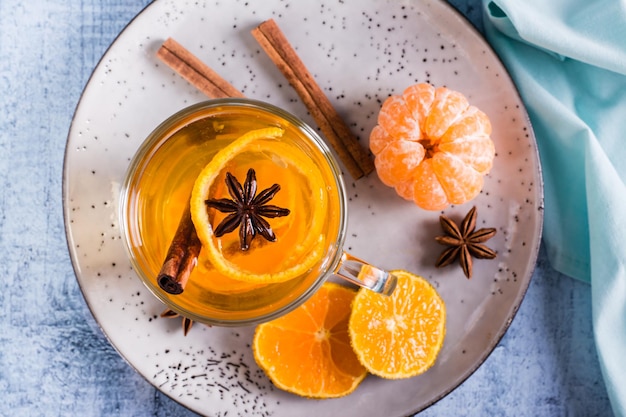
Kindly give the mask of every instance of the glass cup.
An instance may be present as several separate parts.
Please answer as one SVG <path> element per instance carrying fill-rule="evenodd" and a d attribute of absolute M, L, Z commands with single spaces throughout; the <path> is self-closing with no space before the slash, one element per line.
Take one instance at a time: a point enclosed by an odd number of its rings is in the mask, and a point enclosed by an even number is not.
<path fill-rule="evenodd" d="M 396 286 L 396 277 L 343 251 L 347 224 L 347 202 L 344 183 L 338 164 L 325 143 L 315 130 L 288 112 L 263 102 L 235 98 L 210 100 L 190 106 L 169 117 L 150 134 L 132 159 L 122 187 L 120 209 L 122 235 L 133 267 L 147 288 L 170 309 L 187 318 L 210 325 L 229 326 L 251 325 L 274 319 L 294 309 L 305 301 L 330 277 L 339 277 L 348 282 L 388 296 Z M 243 184 L 245 169 L 255 168 L 260 191 L 273 183 L 280 183 L 281 189 L 270 203 L 291 207 L 291 213 L 285 217 L 266 219 L 276 233 L 276 242 L 268 242 L 259 235 L 254 238 L 250 248 L 245 254 L 231 250 L 233 259 L 249 263 L 260 272 L 265 268 L 280 268 L 289 260 L 295 267 L 315 249 L 321 254 L 308 269 L 283 282 L 269 283 L 249 282 L 218 271 L 208 259 L 205 248 L 193 254 L 186 268 L 192 271 L 172 290 L 163 280 L 164 261 L 174 246 L 172 241 L 189 212 L 190 195 L 197 176 L 219 151 L 247 132 L 268 127 L 280 127 L 284 132 L 276 142 L 260 142 L 259 148 L 232 160 L 229 166 Z M 238 239 L 236 230 L 219 239 Z"/>

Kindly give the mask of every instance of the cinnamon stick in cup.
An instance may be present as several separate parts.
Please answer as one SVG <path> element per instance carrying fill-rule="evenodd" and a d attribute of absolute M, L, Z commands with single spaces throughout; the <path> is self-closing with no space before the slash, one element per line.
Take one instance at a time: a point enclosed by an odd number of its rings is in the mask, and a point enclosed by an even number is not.
<path fill-rule="evenodd" d="M 308 71 L 274 21 L 269 19 L 254 30 L 253 34 L 298 93 L 339 157 L 353 177 L 357 179 L 372 172 L 374 168 L 372 160 L 355 138 Z M 243 94 L 174 39 L 168 38 L 157 51 L 157 57 L 194 86 L 211 98 L 244 97 Z M 179 294 L 183 291 L 201 248 L 187 207 L 183 214 L 178 229 L 169 249 L 158 278 L 159 285 L 165 291 L 171 294 Z"/>
<path fill-rule="evenodd" d="M 165 260 L 157 278 L 157 282 L 162 289 L 170 294 L 179 294 L 183 292 L 189 276 L 196 265 L 198 256 L 202 246 L 197 234 L 191 218 L 189 204 L 187 204 L 176 232 L 169 247 Z"/>
<path fill-rule="evenodd" d="M 373 161 L 352 133 L 307 69 L 287 39 L 274 20 L 270 18 L 251 31 L 253 36 L 296 91 L 308 109 L 314 119 L 352 176 L 357 179 L 372 172 L 374 168 Z"/>
<path fill-rule="evenodd" d="M 169 294 L 177 295 L 183 292 L 190 275 L 197 262 L 197 258 L 201 249 L 201 243 L 198 238 L 192 221 L 188 204 L 187 204 L 158 276 L 157 281 L 160 287 Z M 157 51 L 157 57 L 210 98 L 243 97 L 244 95 L 227 81 L 220 76 L 172 38 L 168 38 Z"/>

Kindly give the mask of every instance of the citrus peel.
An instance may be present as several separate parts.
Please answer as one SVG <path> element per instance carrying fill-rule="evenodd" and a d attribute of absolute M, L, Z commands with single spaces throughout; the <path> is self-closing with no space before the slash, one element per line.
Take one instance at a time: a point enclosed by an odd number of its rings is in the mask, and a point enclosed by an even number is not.
<path fill-rule="evenodd" d="M 280 155 L 280 163 L 287 163 L 302 174 L 307 180 L 312 193 L 318 192 L 318 196 L 310 200 L 313 205 L 312 209 L 313 214 L 325 213 L 328 202 L 326 195 L 320 190 L 324 190 L 324 182 L 319 171 L 312 161 L 304 156 L 293 152 L 293 148 L 279 140 L 284 134 L 283 128 L 272 127 L 249 131 L 218 151 L 211 161 L 205 166 L 196 179 L 191 195 L 190 206 L 191 216 L 207 260 L 220 273 L 231 279 L 253 283 L 274 283 L 287 281 L 304 273 L 313 267 L 324 255 L 324 240 L 321 235 L 321 216 L 313 216 L 310 232 L 300 243 L 296 245 L 282 264 L 277 266 L 277 272 L 262 272 L 246 270 L 225 257 L 219 240 L 215 236 L 211 217 L 205 203 L 213 186 L 236 157 L 246 152 L 269 153 Z"/>

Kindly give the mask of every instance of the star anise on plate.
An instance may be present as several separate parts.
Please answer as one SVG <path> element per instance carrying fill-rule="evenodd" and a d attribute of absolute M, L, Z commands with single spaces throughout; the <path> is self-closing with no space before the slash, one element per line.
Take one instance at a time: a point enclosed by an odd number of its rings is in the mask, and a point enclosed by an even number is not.
<path fill-rule="evenodd" d="M 477 258 L 488 259 L 492 259 L 496 257 L 496 252 L 483 244 L 497 233 L 495 228 L 482 228 L 475 231 L 477 214 L 475 205 L 467 214 L 461 223 L 460 227 L 447 217 L 443 215 L 440 216 L 440 223 L 445 235 L 434 237 L 438 243 L 449 246 L 440 256 L 436 263 L 436 267 L 443 267 L 449 265 L 458 258 L 461 266 L 465 275 L 468 279 L 472 277 L 472 267 L 473 263 L 472 256 Z"/>
<path fill-rule="evenodd" d="M 249 249 L 251 241 L 259 234 L 267 240 L 272 242 L 277 239 L 269 223 L 264 217 L 273 218 L 285 216 L 291 213 L 289 209 L 267 204 L 276 194 L 280 189 L 280 184 L 275 184 L 256 195 L 257 183 L 255 170 L 250 168 L 247 173 L 246 179 L 243 185 L 229 172 L 227 172 L 225 181 L 232 200 L 224 198 L 220 199 L 207 199 L 205 202 L 208 207 L 214 208 L 223 213 L 230 213 L 214 228 L 214 236 L 220 237 L 235 230 L 239 226 L 240 249 L 244 251 Z"/>
<path fill-rule="evenodd" d="M 182 317 L 182 324 L 183 332 L 184 336 L 186 336 L 190 330 L 193 324 L 192 320 L 186 317 L 181 316 L 176 312 L 170 309 L 165 309 L 160 315 L 160 317 L 165 318 L 171 318 Z"/>

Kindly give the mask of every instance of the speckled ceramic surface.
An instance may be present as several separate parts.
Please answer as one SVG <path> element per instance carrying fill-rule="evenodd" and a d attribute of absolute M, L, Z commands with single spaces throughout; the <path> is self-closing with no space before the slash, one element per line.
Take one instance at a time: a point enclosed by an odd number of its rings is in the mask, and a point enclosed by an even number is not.
<path fill-rule="evenodd" d="M 64 178 L 65 217 L 70 250 L 78 280 L 89 307 L 113 345 L 141 375 L 165 393 L 198 413 L 213 416 L 322 416 L 400 416 L 418 412 L 456 387 L 484 361 L 507 329 L 526 291 L 536 261 L 542 221 L 542 188 L 540 168 L 533 135 L 522 104 L 504 68 L 480 36 L 446 3 L 435 1 L 346 0 L 342 1 L 158 1 L 149 6 L 124 30 L 99 63 L 76 110 L 67 145 Z M 179 320 L 159 318 L 164 307 L 147 290 L 131 268 L 121 240 L 118 221 L 119 187 L 132 155 L 151 130 L 173 112 L 206 98 L 155 58 L 156 50 L 167 37 L 175 38 L 250 97 L 265 100 L 293 112 L 314 126 L 301 102 L 248 32 L 267 18 L 274 18 L 294 45 L 307 66 L 365 146 L 383 98 L 415 82 L 425 81 L 459 90 L 491 117 L 497 153 L 493 170 L 486 178 L 485 188 L 473 202 L 444 211 L 457 221 L 475 204 L 478 208 L 478 227 L 497 227 L 497 235 L 487 243 L 499 253 L 494 261 L 476 261 L 472 280 L 466 280 L 457 265 L 436 270 L 433 263 L 443 248 L 432 240 L 440 231 L 437 212 L 426 212 L 396 196 L 394 191 L 382 185 L 374 174 L 355 182 L 348 180 L 349 228 L 346 250 L 385 268 L 410 270 L 426 277 L 437 287 L 448 306 L 447 337 L 436 365 L 420 377 L 392 382 L 369 376 L 352 396 L 330 400 L 307 400 L 276 390 L 255 364 L 250 349 L 253 328 L 210 328 L 196 324 L 184 338 Z"/>

